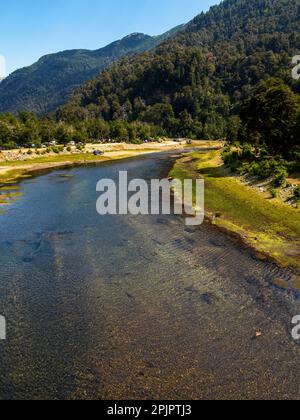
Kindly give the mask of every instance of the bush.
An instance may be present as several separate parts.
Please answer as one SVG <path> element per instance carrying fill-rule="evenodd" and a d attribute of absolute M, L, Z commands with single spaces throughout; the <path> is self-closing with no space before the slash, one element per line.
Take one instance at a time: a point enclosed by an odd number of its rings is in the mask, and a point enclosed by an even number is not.
<path fill-rule="evenodd" d="M 131 142 L 131 144 L 140 145 L 143 143 L 141 139 L 137 138 L 132 140 L 131 140 L 130 144 Z"/>
<path fill-rule="evenodd" d="M 293 158 L 295 159 L 292 163 L 285 160 L 279 155 L 271 157 L 265 147 L 255 148 L 251 145 L 245 144 L 240 146 L 238 150 L 233 150 L 228 144 L 224 149 L 222 155 L 223 160 L 226 166 L 230 168 L 232 172 L 237 172 L 242 175 L 249 174 L 262 180 L 270 178 L 273 178 L 273 188 L 279 188 L 285 186 L 288 173 L 297 172 L 299 154 L 298 154 L 297 150 L 293 152 Z"/>
<path fill-rule="evenodd" d="M 236 144 L 234 145 L 239 149 L 233 151 L 229 145 L 225 147 L 222 155 L 225 165 L 229 167 L 232 172 L 247 173 L 247 169 L 251 163 L 255 161 L 256 157 L 256 152 L 252 145 L 246 144 L 242 145 Z"/>
<path fill-rule="evenodd" d="M 272 197 L 273 198 L 277 198 L 279 194 L 278 195 L 278 191 L 274 188 L 273 187 L 270 191 L 270 193 Z"/>
<path fill-rule="evenodd" d="M 235 171 L 240 165 L 240 155 L 238 151 L 226 151 L 228 150 L 224 151 L 222 156 L 224 161 L 225 165 L 231 168 L 235 168 Z"/>
<path fill-rule="evenodd" d="M 3 149 L 8 150 L 12 150 L 16 148 L 16 143 L 14 142 L 7 142 L 9 143 L 5 143 L 2 147 Z"/>
<path fill-rule="evenodd" d="M 282 168 L 277 172 L 273 181 L 273 184 L 275 188 L 279 188 L 285 186 L 286 184 L 286 179 L 288 175 L 286 169 Z"/>
<path fill-rule="evenodd" d="M 291 159 L 292 159 L 290 163 L 288 164 L 290 165 L 289 168 L 290 173 L 299 172 L 300 172 L 300 152 L 296 151 L 292 153 Z"/>
<path fill-rule="evenodd" d="M 295 188 L 294 193 L 294 195 L 297 200 L 300 200 L 300 185 L 299 185 Z"/>
<path fill-rule="evenodd" d="M 254 161 L 256 158 L 256 154 L 254 149 L 253 146 L 246 144 L 242 147 L 242 150 L 240 154 L 240 159 L 250 161 Z"/>
<path fill-rule="evenodd" d="M 273 166 L 270 161 L 265 160 L 263 161 L 255 162 L 248 166 L 248 170 L 249 174 L 257 177 L 261 179 L 266 179 L 270 177 L 274 173 L 274 169 Z"/>
<path fill-rule="evenodd" d="M 279 158 L 273 159 L 268 158 L 268 159 L 261 160 L 248 165 L 247 168 L 248 173 L 261 179 L 266 179 L 271 177 L 275 177 L 274 182 L 274 186 L 277 187 L 283 186 L 285 183 L 288 175 L 286 167 L 286 162 Z"/>

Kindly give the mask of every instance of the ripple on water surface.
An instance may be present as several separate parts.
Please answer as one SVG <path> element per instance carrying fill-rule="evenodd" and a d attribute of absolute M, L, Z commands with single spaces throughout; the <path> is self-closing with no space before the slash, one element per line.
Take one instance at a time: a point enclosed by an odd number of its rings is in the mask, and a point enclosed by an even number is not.
<path fill-rule="evenodd" d="M 49 174 L 21 183 L 22 198 L 11 206 L 0 218 L 0 261 L 1 265 L 0 290 L 0 313 L 6 316 L 8 323 L 8 340 L 1 345 L 1 359 L 0 398 L 154 398 L 172 399 L 207 398 L 276 398 L 299 397 L 300 379 L 299 348 L 289 335 L 291 318 L 300 312 L 299 299 L 287 289 L 274 285 L 274 279 L 279 278 L 288 283 L 294 281 L 294 273 L 256 259 L 214 228 L 206 224 L 198 228 L 185 227 L 183 219 L 173 216 L 126 217 L 116 216 L 99 217 L 95 210 L 97 181 L 102 177 L 116 177 L 119 170 L 129 169 L 131 175 L 138 178 L 163 175 L 168 159 L 147 158 L 90 168 L 80 168 Z M 263 332 L 259 339 L 255 335 L 257 331 Z"/>

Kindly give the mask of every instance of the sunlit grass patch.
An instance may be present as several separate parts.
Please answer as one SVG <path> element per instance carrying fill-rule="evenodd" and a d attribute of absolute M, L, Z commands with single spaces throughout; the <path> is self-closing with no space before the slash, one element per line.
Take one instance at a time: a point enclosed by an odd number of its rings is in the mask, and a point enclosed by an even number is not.
<path fill-rule="evenodd" d="M 257 191 L 241 182 L 238 177 L 232 175 L 222 163 L 220 151 L 210 151 L 203 153 L 191 153 L 189 158 L 179 160 L 174 167 L 171 175 L 180 179 L 199 176 L 205 178 L 205 202 L 206 214 L 210 217 L 214 224 L 225 229 L 226 231 L 238 234 L 247 244 L 261 252 L 266 253 L 284 265 L 288 264 L 300 268 L 300 211 L 276 200 L 270 200 Z M 214 217 L 217 213 L 219 217 Z"/>

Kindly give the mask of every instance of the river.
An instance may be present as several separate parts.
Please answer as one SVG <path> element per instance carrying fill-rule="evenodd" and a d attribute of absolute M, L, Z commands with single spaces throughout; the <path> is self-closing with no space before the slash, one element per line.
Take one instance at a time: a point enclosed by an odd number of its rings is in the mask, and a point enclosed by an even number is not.
<path fill-rule="evenodd" d="M 239 399 L 300 398 L 300 346 L 291 337 L 291 319 L 300 313 L 300 302 L 298 298 L 271 285 L 275 277 L 290 280 L 292 273 L 261 261 L 206 222 L 199 228 L 187 228 L 180 216 L 99 216 L 96 212 L 96 182 L 103 177 L 117 179 L 119 170 L 129 170 L 129 177 L 149 179 L 163 176 L 171 163 L 170 154 L 153 154 L 142 158 L 44 173 L 20 183 L 22 197 L 10 205 L 0 219 L 0 313 L 7 319 L 7 341 L 0 341 L 0 399 Z M 255 338 L 258 330 L 263 336 Z"/>

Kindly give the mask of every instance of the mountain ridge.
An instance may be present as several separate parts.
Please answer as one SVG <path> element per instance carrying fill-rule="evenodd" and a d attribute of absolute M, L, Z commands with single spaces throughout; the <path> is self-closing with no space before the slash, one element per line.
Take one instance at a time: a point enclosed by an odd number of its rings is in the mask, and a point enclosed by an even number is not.
<path fill-rule="evenodd" d="M 97 77 L 82 87 L 65 107 L 57 112 L 57 116 L 71 122 L 81 119 L 92 118 L 102 118 L 107 121 L 124 120 L 129 122 L 140 121 L 161 126 L 171 135 L 193 136 L 204 138 L 222 138 L 226 137 L 230 117 L 238 114 L 243 101 L 250 96 L 255 86 L 262 80 L 271 77 L 279 77 L 299 91 L 300 87 L 291 77 L 291 65 L 292 57 L 299 52 L 300 38 L 300 0 L 227 0 L 194 18 L 184 29 L 155 48 L 132 59 L 125 58 L 113 64 Z"/>
<path fill-rule="evenodd" d="M 1 81 L 0 90 L 0 112 L 11 112 L 15 114 L 21 111 L 32 111 L 39 115 L 45 114 L 55 110 L 66 102 L 71 97 L 72 93 L 84 83 L 96 76 L 106 67 L 113 62 L 129 54 L 143 52 L 153 48 L 182 29 L 184 25 L 179 26 L 161 35 L 156 36 L 152 36 L 141 33 L 133 33 L 119 40 L 113 42 L 102 48 L 96 50 L 80 49 L 67 50 L 45 55 L 36 62 L 31 65 L 17 70 Z"/>

